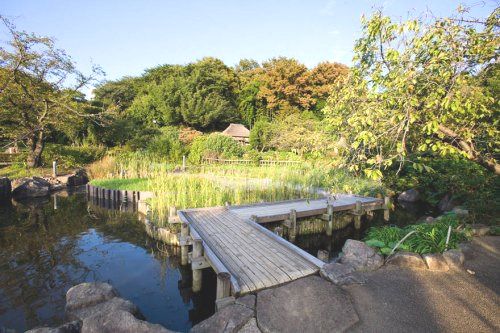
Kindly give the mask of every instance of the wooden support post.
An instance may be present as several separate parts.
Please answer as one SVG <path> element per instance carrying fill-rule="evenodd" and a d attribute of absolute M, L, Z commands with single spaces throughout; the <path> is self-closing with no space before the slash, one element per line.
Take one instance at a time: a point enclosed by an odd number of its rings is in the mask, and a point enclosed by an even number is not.
<path fill-rule="evenodd" d="M 168 222 L 171 223 L 178 222 L 177 213 L 177 208 L 175 206 L 171 206 L 170 208 L 169 206 L 169 211 Z"/>
<path fill-rule="evenodd" d="M 384 200 L 384 219 L 385 221 L 389 221 L 390 215 L 390 199 L 389 197 L 385 197 Z"/>
<path fill-rule="evenodd" d="M 181 248 L 181 265 L 187 265 L 188 263 L 188 245 L 182 245 Z M 189 225 L 186 223 L 182 223 L 181 228 L 181 239 L 182 239 L 186 240 L 189 235 Z"/>
<path fill-rule="evenodd" d="M 53 161 L 52 175 L 55 179 L 57 176 L 57 161 Z"/>
<path fill-rule="evenodd" d="M 193 273 L 192 288 L 195 293 L 200 291 L 202 286 L 202 270 L 200 269 L 193 269 Z M 194 240 L 193 241 L 193 246 L 192 259 L 195 260 L 201 258 L 203 254 L 203 244 L 201 239 L 196 239 Z"/>
<path fill-rule="evenodd" d="M 278 226 L 279 227 L 275 227 L 274 229 L 274 233 L 281 237 L 283 236 L 283 228 Z"/>
<path fill-rule="evenodd" d="M 292 242 L 294 242 L 296 238 L 297 230 L 297 214 L 295 209 L 292 209 L 290 212 L 290 225 L 291 223 L 289 235 L 291 243 Z"/>
<path fill-rule="evenodd" d="M 362 205 L 361 201 L 356 201 L 355 215 L 354 218 L 354 226 L 356 230 L 359 230 L 361 227 L 362 206 Z"/>
<path fill-rule="evenodd" d="M 216 299 L 221 299 L 230 296 L 231 290 L 230 273 L 226 272 L 221 272 L 217 274 L 217 282 Z"/>
<path fill-rule="evenodd" d="M 326 233 L 328 236 L 332 236 L 333 232 L 333 205 L 329 204 L 327 206 L 327 219 L 328 217 L 327 224 L 327 228 Z"/>
<path fill-rule="evenodd" d="M 182 171 L 186 171 L 186 157 L 187 156 L 183 155 L 182 166 Z"/>

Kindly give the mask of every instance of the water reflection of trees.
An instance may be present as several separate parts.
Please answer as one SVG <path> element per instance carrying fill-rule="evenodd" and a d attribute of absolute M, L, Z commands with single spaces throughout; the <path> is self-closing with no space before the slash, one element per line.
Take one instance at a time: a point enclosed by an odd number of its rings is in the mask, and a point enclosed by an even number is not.
<path fill-rule="evenodd" d="M 89 229 L 96 229 L 101 236 L 113 241 L 126 242 L 145 249 L 155 258 L 160 266 L 161 285 L 165 286 L 169 271 L 178 270 L 181 278 L 178 285 L 180 294 L 186 307 L 193 307 L 189 311 L 190 320 L 195 323 L 204 319 L 214 313 L 215 285 L 215 278 L 210 270 L 203 282 L 209 285 L 200 293 L 194 295 L 191 290 L 191 268 L 180 266 L 179 248 L 162 244 L 148 237 L 142 224 L 137 222 L 136 214 L 108 210 L 88 204 L 82 194 L 57 198 L 57 210 L 54 210 L 53 201 L 48 199 L 23 202 L 10 202 L 0 204 L 0 316 L 14 317 L 25 322 L 17 327 L 23 329 L 46 323 L 52 325 L 63 322 L 64 318 L 65 292 L 72 286 L 84 281 L 95 280 L 93 269 L 78 258 L 85 251 L 81 243 L 81 236 L 87 233 Z"/>

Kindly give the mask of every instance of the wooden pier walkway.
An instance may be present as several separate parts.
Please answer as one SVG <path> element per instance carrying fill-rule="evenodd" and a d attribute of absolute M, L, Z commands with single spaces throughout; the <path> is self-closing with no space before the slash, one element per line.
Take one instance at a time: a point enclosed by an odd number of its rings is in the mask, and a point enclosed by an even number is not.
<path fill-rule="evenodd" d="M 296 230 L 297 218 L 319 216 L 329 221 L 329 226 L 334 224 L 334 212 L 349 211 L 360 221 L 361 214 L 368 211 L 383 209 L 388 212 L 388 201 L 380 199 L 345 195 L 334 198 L 326 198 L 311 200 L 297 200 L 240 206 L 231 206 L 182 210 L 177 213 L 182 223 L 180 240 L 181 246 L 181 259 L 185 264 L 190 259 L 193 270 L 193 290 L 198 292 L 201 287 L 201 269 L 212 266 L 218 275 L 217 292 L 218 299 L 227 297 L 231 295 L 246 294 L 292 281 L 318 272 L 324 262 L 320 260 L 262 226 L 258 223 L 277 222 L 281 220 L 286 227 Z M 188 245 L 193 245 L 192 251 L 188 257 Z"/>

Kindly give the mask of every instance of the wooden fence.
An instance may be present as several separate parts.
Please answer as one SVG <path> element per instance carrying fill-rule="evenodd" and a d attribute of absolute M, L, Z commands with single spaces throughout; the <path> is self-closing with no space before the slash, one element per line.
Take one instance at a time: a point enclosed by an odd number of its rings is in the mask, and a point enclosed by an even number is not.
<path fill-rule="evenodd" d="M 257 161 L 253 160 L 247 160 L 239 159 L 241 160 L 229 159 L 204 158 L 203 157 L 202 164 L 219 164 L 242 165 L 247 165 L 270 166 L 277 166 L 275 165 L 284 166 L 300 166 L 302 162 L 300 161 L 278 160 L 261 160 Z"/>

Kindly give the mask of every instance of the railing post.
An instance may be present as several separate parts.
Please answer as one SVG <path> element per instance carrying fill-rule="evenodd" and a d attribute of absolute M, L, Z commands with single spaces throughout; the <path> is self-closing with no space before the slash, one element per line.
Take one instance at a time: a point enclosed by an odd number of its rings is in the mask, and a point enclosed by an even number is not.
<path fill-rule="evenodd" d="M 181 265 L 187 265 L 188 263 L 188 245 L 185 244 L 181 246 Z M 189 234 L 189 225 L 186 223 L 182 223 L 181 228 L 181 239 L 185 241 L 186 241 Z"/>
<path fill-rule="evenodd" d="M 354 226 L 356 230 L 359 230 L 361 227 L 362 206 L 362 205 L 361 201 L 357 200 L 359 201 L 356 201 L 355 211 L 354 222 Z"/>
<path fill-rule="evenodd" d="M 297 214 L 295 209 L 292 209 L 290 212 L 290 226 L 291 226 L 290 231 L 289 238 L 290 236 L 290 241 L 293 242 L 295 241 L 297 232 Z"/>
<path fill-rule="evenodd" d="M 198 292 L 201 290 L 202 284 L 202 270 L 200 269 L 193 269 L 193 275 L 192 286 L 193 292 Z M 193 260 L 202 257 L 203 253 L 203 244 L 201 239 L 195 239 L 193 242 L 193 247 L 192 258 Z"/>
<path fill-rule="evenodd" d="M 57 176 L 57 161 L 53 161 L 52 168 L 52 175 L 55 179 Z"/>
<path fill-rule="evenodd" d="M 390 198 L 386 196 L 384 199 L 384 219 L 385 221 L 389 221 L 390 217 Z"/>
<path fill-rule="evenodd" d="M 217 282 L 216 299 L 220 299 L 222 298 L 229 297 L 230 295 L 231 289 L 230 278 L 230 274 L 227 272 L 221 272 L 217 274 Z"/>
<path fill-rule="evenodd" d="M 328 222 L 327 227 L 326 233 L 328 236 L 332 236 L 333 232 L 333 206 L 332 204 L 328 204 L 327 207 L 327 215 L 328 217 L 327 224 Z"/>

